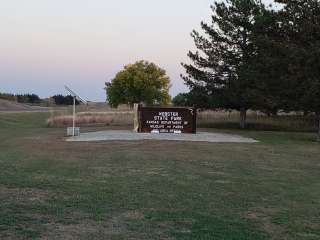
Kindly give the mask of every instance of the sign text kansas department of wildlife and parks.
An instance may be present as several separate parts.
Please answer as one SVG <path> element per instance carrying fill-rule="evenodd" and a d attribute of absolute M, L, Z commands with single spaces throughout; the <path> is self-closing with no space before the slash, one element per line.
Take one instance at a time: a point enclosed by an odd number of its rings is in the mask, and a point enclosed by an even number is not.
<path fill-rule="evenodd" d="M 139 132 L 144 132 L 151 133 L 149 132 L 170 133 L 196 133 L 196 108 L 179 108 L 145 107 L 140 107 L 138 111 L 139 111 Z"/>

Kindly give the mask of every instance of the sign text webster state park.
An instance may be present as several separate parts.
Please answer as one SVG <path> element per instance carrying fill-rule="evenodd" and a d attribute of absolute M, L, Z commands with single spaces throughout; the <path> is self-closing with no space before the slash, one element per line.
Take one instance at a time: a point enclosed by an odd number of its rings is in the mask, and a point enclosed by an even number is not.
<path fill-rule="evenodd" d="M 139 112 L 139 132 L 144 132 L 173 133 L 196 133 L 196 108 L 175 108 L 153 107 L 139 107 L 138 114 Z"/>

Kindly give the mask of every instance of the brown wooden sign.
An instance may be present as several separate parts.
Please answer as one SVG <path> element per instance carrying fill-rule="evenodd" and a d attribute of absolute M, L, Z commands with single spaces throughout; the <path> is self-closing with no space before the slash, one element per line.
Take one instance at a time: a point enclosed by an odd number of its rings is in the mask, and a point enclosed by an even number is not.
<path fill-rule="evenodd" d="M 176 108 L 154 107 L 143 107 L 139 106 L 138 111 L 139 125 L 138 132 L 149 133 L 153 132 L 154 133 L 196 133 L 196 115 L 197 113 L 195 108 Z"/>

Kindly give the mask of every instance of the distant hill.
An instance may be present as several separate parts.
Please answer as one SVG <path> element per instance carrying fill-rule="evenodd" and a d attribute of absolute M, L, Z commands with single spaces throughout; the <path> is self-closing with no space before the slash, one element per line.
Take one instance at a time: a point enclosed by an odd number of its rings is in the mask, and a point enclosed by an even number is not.
<path fill-rule="evenodd" d="M 45 111 L 48 109 L 43 107 L 32 106 L 25 104 L 23 104 L 11 101 L 0 99 L 0 112 L 9 112 L 14 111 L 12 112 L 27 111 Z"/>

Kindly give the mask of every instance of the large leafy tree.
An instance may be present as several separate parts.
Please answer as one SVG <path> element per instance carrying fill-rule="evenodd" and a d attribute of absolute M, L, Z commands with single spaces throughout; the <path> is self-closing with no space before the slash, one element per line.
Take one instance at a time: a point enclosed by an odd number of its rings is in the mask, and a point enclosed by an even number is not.
<path fill-rule="evenodd" d="M 171 99 L 169 94 L 170 80 L 165 71 L 153 63 L 145 61 L 139 61 L 133 64 L 126 65 L 123 70 L 119 72 L 111 82 L 106 83 L 107 100 L 111 106 L 116 107 L 120 104 L 128 104 L 132 106 L 135 103 L 144 103 L 148 105 L 158 104 L 165 105 L 169 104 Z"/>
<path fill-rule="evenodd" d="M 256 71 L 252 68 L 253 60 L 257 53 L 254 41 L 254 31 L 257 18 L 264 14 L 265 9 L 263 4 L 258 0 L 229 0 L 221 2 L 216 1 L 212 7 L 213 14 L 212 17 L 212 22 L 209 24 L 202 22 L 201 26 L 204 31 L 205 36 L 196 31 L 191 32 L 198 50 L 194 52 L 190 51 L 188 55 L 192 62 L 191 64 L 182 64 L 186 71 L 186 75 L 182 76 L 188 86 L 195 96 L 198 96 L 205 101 L 196 101 L 200 107 L 221 108 L 235 109 L 240 111 L 240 127 L 245 128 L 246 113 L 249 108 L 253 108 L 256 103 L 256 99 L 259 94 L 257 90 L 257 84 Z"/>

